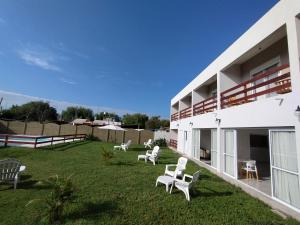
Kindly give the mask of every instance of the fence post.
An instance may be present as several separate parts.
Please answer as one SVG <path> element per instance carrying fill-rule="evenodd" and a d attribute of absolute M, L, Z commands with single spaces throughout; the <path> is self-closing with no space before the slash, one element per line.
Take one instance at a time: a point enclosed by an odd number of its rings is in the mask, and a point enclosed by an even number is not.
<path fill-rule="evenodd" d="M 90 126 L 92 127 L 92 130 L 91 135 L 94 136 L 94 126 Z"/>
<path fill-rule="evenodd" d="M 5 141 L 4 146 L 7 147 L 8 135 L 5 136 Z"/>
<path fill-rule="evenodd" d="M 45 125 L 46 124 L 42 123 L 42 130 L 41 135 L 43 136 L 44 135 L 44 131 Z"/>
<path fill-rule="evenodd" d="M 37 142 L 37 138 L 35 138 L 34 149 L 36 148 Z"/>
<path fill-rule="evenodd" d="M 125 137 L 126 131 L 123 131 L 122 142 L 123 144 L 125 141 Z"/>
<path fill-rule="evenodd" d="M 52 135 L 51 142 L 51 147 L 53 144 L 53 137 Z"/>
<path fill-rule="evenodd" d="M 60 136 L 61 130 L 61 124 L 59 124 L 58 136 Z"/>
<path fill-rule="evenodd" d="M 109 140 L 110 131 L 111 130 L 107 129 L 107 141 L 106 142 L 110 141 Z"/>
<path fill-rule="evenodd" d="M 23 134 L 26 134 L 27 128 L 27 121 L 25 121 L 24 126 L 24 130 Z"/>
<path fill-rule="evenodd" d="M 138 144 L 142 144 L 140 143 L 141 139 L 141 131 L 138 131 Z"/>

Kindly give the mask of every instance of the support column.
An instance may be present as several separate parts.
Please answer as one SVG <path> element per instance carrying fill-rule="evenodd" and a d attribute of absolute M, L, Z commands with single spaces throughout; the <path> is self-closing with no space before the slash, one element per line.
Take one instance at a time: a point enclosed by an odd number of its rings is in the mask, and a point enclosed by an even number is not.
<path fill-rule="evenodd" d="M 291 81 L 292 89 L 292 93 L 294 105 L 294 110 L 296 110 L 297 106 L 300 106 L 300 97 L 299 99 L 300 93 L 300 18 L 295 17 L 292 15 L 288 18 L 287 23 L 287 29 L 288 47 L 290 66 Z M 300 119 L 295 116 L 294 112 L 290 115 L 295 117 L 295 128 L 296 143 L 298 163 L 298 171 L 299 173 L 300 159 Z M 299 186 L 300 184 L 300 178 L 299 180 Z"/>

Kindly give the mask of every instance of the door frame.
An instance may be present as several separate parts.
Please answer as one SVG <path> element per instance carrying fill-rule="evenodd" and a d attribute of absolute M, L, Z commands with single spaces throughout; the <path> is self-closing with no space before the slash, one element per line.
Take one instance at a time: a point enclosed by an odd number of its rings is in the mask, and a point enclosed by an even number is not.
<path fill-rule="evenodd" d="M 271 185 L 271 193 L 272 198 L 286 206 L 287 206 L 295 210 L 296 211 L 300 212 L 300 209 L 293 206 L 281 200 L 275 196 L 274 195 L 273 191 L 274 187 L 273 182 L 273 168 L 289 173 L 296 175 L 298 175 L 298 179 L 299 185 L 300 187 L 300 179 L 299 164 L 297 165 L 298 169 L 298 172 L 294 172 L 286 170 L 281 168 L 275 167 L 273 167 L 272 154 L 271 136 L 271 132 L 277 131 L 286 132 L 292 132 L 296 133 L 296 130 L 294 129 L 290 129 L 282 128 L 284 129 L 276 128 L 274 129 L 269 129 L 269 143 L 270 159 Z M 298 153 L 298 149 L 297 152 L 297 159 L 299 158 Z M 298 160 L 297 161 L 298 163 Z"/>
<path fill-rule="evenodd" d="M 231 178 L 237 179 L 237 131 L 236 129 L 228 128 L 224 128 L 222 129 L 223 143 L 223 173 L 228 176 L 233 177 Z M 228 130 L 233 131 L 233 139 L 234 146 L 233 151 L 233 155 L 227 154 L 225 152 L 225 131 Z M 229 174 L 225 172 L 226 162 L 225 158 L 226 155 L 234 157 L 233 158 L 233 175 Z"/>

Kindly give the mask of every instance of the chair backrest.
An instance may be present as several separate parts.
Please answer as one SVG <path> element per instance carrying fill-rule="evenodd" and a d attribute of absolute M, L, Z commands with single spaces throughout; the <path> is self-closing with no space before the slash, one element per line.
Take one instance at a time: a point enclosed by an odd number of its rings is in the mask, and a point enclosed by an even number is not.
<path fill-rule="evenodd" d="M 128 148 L 129 146 L 130 145 L 132 141 L 131 140 L 127 140 L 129 141 L 125 144 Z"/>
<path fill-rule="evenodd" d="M 156 146 L 153 148 L 152 155 L 155 156 L 159 155 L 160 147 L 158 146 Z"/>
<path fill-rule="evenodd" d="M 200 170 L 198 171 L 193 174 L 193 178 L 192 181 L 193 183 L 197 181 L 199 178 L 200 174 Z"/>
<path fill-rule="evenodd" d="M 15 159 L 6 159 L 4 160 L 0 160 L 0 180 L 3 181 L 7 181 L 14 180 L 16 176 L 19 171 L 21 166 L 21 162 Z"/>
<path fill-rule="evenodd" d="M 147 144 L 151 144 L 152 143 L 152 139 L 149 139 L 147 143 Z"/>
<path fill-rule="evenodd" d="M 249 169 L 255 169 L 256 167 L 256 161 L 254 160 L 249 160 L 251 161 L 247 161 L 246 164 L 246 168 Z"/>
<path fill-rule="evenodd" d="M 188 159 L 184 157 L 180 157 L 178 160 L 177 166 L 176 169 L 181 170 L 185 170 L 186 168 L 186 166 Z"/>

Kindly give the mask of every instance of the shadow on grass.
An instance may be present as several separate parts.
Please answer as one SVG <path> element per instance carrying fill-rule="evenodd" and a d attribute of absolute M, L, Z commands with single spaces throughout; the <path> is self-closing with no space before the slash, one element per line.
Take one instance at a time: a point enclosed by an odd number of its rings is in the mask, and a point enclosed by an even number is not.
<path fill-rule="evenodd" d="M 65 151 L 71 148 L 72 148 L 88 144 L 89 143 L 91 142 L 89 141 L 77 141 L 73 142 L 70 142 L 58 144 L 55 145 L 55 144 L 51 146 L 47 146 L 39 148 L 40 150 L 44 150 L 59 151 Z"/>
<path fill-rule="evenodd" d="M 130 166 L 134 166 L 137 164 L 132 162 L 126 161 L 118 161 L 116 162 L 110 162 L 109 165 L 118 166 L 123 165 Z"/>
<path fill-rule="evenodd" d="M 70 220 L 84 219 L 88 219 L 93 220 L 98 219 L 105 214 L 110 216 L 111 217 L 116 216 L 114 215 L 120 214 L 120 211 L 116 203 L 111 201 L 106 201 L 102 202 L 97 202 L 95 203 L 91 202 L 87 202 L 83 203 L 79 210 L 72 212 L 65 216 L 65 219 Z"/>

